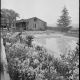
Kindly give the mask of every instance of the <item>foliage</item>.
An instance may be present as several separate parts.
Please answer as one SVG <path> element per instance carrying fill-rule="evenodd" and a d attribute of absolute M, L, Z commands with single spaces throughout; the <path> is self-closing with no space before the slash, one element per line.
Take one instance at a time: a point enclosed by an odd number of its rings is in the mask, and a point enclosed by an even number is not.
<path fill-rule="evenodd" d="M 32 48 L 31 46 L 32 44 L 24 46 L 26 45 L 24 45 L 20 42 L 17 42 L 15 43 L 11 46 L 6 47 L 5 46 L 7 55 L 8 67 L 8 71 L 10 75 L 10 77 L 14 80 L 21 80 L 19 79 L 26 80 L 70 80 L 72 78 L 72 80 L 76 80 L 79 73 L 78 74 L 73 72 L 77 69 L 78 69 L 79 63 L 78 65 L 79 59 L 79 46 L 77 46 L 75 51 L 71 52 L 73 51 L 69 52 L 70 53 L 66 56 L 62 55 L 61 58 L 61 59 L 54 58 L 54 55 L 49 54 L 45 48 L 40 46 L 35 46 L 35 44 Z M 32 36 L 28 37 L 26 38 L 32 41 L 33 37 L 32 39 Z M 78 45 L 80 44 L 78 43 L 77 43 Z M 72 75 L 73 76 L 75 77 L 73 78 Z M 28 42 L 27 39 L 26 41 Z M 76 79 L 73 79 L 75 78 L 76 78 Z"/>
<path fill-rule="evenodd" d="M 38 46 L 37 45 L 35 49 L 38 51 L 42 51 L 42 47 Z"/>
<path fill-rule="evenodd" d="M 69 75 L 68 79 L 71 78 L 73 79 L 71 80 L 79 80 L 77 79 L 79 76 L 79 42 L 76 44 L 78 44 L 75 50 L 71 52 L 69 52 L 67 56 L 61 55 L 63 56 L 61 56 L 63 61 L 68 65 L 69 71 Z M 74 72 L 78 71 L 77 72 L 77 73 Z M 76 77 L 76 79 L 73 78 Z"/>
<path fill-rule="evenodd" d="M 62 31 L 63 32 L 64 30 L 64 32 L 69 30 L 68 26 L 69 26 L 71 21 L 69 16 L 68 15 L 68 11 L 65 6 L 62 11 L 62 15 L 61 15 L 59 20 L 58 18 L 58 24 L 57 24 L 61 32 Z"/>
<path fill-rule="evenodd" d="M 26 44 L 29 46 L 27 47 L 32 47 L 32 42 L 34 37 L 32 35 L 28 35 L 26 38 Z"/>
<path fill-rule="evenodd" d="M 11 10 L 7 9 L 2 9 L 1 12 L 1 18 L 2 22 L 1 20 L 2 23 L 6 24 L 8 31 L 9 29 L 13 23 L 15 23 L 17 17 L 19 17 L 19 14 L 15 12 L 16 11 L 9 9 Z"/>

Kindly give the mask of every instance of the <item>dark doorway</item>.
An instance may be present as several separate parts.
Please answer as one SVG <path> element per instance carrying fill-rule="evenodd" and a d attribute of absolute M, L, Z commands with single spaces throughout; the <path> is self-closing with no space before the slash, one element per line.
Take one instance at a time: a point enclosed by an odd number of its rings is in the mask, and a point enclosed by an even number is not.
<path fill-rule="evenodd" d="M 25 31 L 26 29 L 26 22 L 22 22 L 22 26 Z"/>

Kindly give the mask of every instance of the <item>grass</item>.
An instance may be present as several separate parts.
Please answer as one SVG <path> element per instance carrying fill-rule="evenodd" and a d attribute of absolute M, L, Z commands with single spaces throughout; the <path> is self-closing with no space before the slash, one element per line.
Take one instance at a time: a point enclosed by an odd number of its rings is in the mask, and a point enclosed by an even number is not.
<path fill-rule="evenodd" d="M 54 33 L 63 34 L 65 36 L 67 36 L 79 38 L 79 33 L 63 33 L 58 31 L 50 30 L 46 30 L 44 31 L 21 31 L 25 34 L 47 34 L 51 33 L 56 34 Z M 8 32 L 6 28 L 5 30 L 1 31 L 3 34 L 9 32 L 9 30 Z M 12 31 L 15 32 L 21 32 L 19 31 Z"/>
<path fill-rule="evenodd" d="M 64 33 L 64 36 L 67 36 L 79 38 L 79 33 Z"/>

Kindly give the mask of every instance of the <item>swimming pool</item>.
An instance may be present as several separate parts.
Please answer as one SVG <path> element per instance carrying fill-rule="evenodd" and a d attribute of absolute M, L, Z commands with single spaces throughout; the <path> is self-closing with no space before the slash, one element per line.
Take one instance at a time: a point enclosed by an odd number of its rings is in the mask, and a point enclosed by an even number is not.
<path fill-rule="evenodd" d="M 67 54 L 69 50 L 74 50 L 76 46 L 76 41 L 77 43 L 78 39 L 79 38 L 67 37 L 60 34 L 52 34 L 48 35 L 44 34 L 45 35 L 35 35 L 35 38 L 33 42 L 34 43 L 38 45 L 43 46 L 46 48 L 47 48 L 48 52 L 52 54 L 54 54 L 55 57 L 60 57 L 60 54 Z"/>

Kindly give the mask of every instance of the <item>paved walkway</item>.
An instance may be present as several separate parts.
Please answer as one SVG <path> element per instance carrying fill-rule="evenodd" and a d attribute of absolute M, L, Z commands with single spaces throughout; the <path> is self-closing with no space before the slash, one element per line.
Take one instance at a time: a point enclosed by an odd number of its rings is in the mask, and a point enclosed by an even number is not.
<path fill-rule="evenodd" d="M 3 39 L 1 37 L 1 60 L 3 64 L 3 67 L 5 63 L 6 66 L 7 64 L 6 56 L 5 49 L 5 48 L 3 44 Z M 1 76 L 1 80 L 10 80 L 9 74 L 7 72 L 6 68 L 4 67 L 4 72 Z"/>

